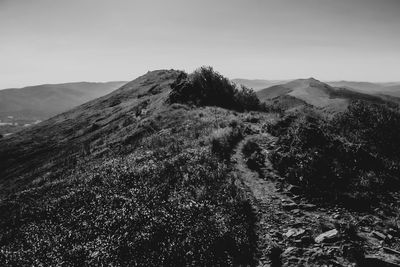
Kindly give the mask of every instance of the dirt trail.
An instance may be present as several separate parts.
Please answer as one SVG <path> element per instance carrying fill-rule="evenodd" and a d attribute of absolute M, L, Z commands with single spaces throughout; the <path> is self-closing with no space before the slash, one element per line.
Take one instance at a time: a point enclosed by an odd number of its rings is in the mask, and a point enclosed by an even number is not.
<path fill-rule="evenodd" d="M 346 250 L 361 242 L 351 240 L 340 234 L 349 223 L 359 224 L 360 220 L 371 215 L 359 214 L 336 207 L 324 207 L 310 203 L 306 199 L 294 194 L 292 190 L 279 181 L 283 179 L 277 174 L 267 156 L 274 148 L 276 139 L 267 133 L 260 133 L 247 136 L 238 145 L 232 158 L 239 180 L 239 184 L 246 193 L 258 217 L 258 222 L 256 230 L 258 237 L 258 252 L 259 266 L 271 266 L 270 255 L 272 247 L 278 247 L 282 253 L 281 257 L 283 266 L 355 266 L 354 259 L 346 254 Z M 255 140 L 263 150 L 266 156 L 265 165 L 258 173 L 247 168 L 246 160 L 241 150 L 248 140 Z M 375 238 L 370 230 L 363 235 L 368 239 L 363 243 L 367 252 L 375 256 L 397 262 L 396 256 L 381 253 L 382 249 L 382 240 Z M 315 237 L 325 232 L 336 228 L 338 232 L 330 242 L 315 242 Z"/>
<path fill-rule="evenodd" d="M 270 263 L 268 255 L 272 240 L 274 239 L 273 232 L 273 228 L 278 226 L 281 222 L 282 219 L 287 219 L 284 214 L 280 212 L 280 203 L 284 196 L 279 193 L 275 185 L 272 181 L 261 179 L 258 173 L 250 170 L 247 166 L 246 161 L 241 151 L 242 151 L 243 145 L 249 140 L 256 137 L 256 135 L 252 135 L 247 137 L 241 142 L 240 142 L 232 159 L 235 164 L 236 170 L 240 178 L 245 191 L 249 193 L 252 204 L 259 218 L 259 223 L 256 230 L 259 238 L 258 243 L 260 262 L 260 266 Z M 266 163 L 266 170 L 270 164 L 271 164 L 267 158 Z M 264 136 L 267 138 L 270 136 Z"/>

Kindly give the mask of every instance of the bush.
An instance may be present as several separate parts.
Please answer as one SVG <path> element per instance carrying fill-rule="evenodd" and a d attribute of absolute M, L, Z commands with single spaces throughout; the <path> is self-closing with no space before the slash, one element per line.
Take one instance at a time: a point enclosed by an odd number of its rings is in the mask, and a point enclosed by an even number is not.
<path fill-rule="evenodd" d="M 248 88 L 244 86 L 241 86 L 241 89 L 236 91 L 235 99 L 236 105 L 238 110 L 242 111 L 246 110 L 247 111 L 256 110 L 260 110 L 261 103 L 256 94 L 253 90 Z"/>
<path fill-rule="evenodd" d="M 386 157 L 400 159 L 400 136 L 399 132 L 400 128 L 400 114 L 398 110 L 389 107 L 385 105 L 377 104 L 372 104 L 361 101 L 356 101 L 351 104 L 347 112 L 336 117 L 333 123 L 339 134 L 343 135 L 352 142 L 361 143 L 367 147 L 370 151 L 384 155 Z"/>
<path fill-rule="evenodd" d="M 169 101 L 172 103 L 180 103 L 193 104 L 199 106 L 216 106 L 239 111 L 250 110 L 260 110 L 260 102 L 255 93 L 250 89 L 243 87 L 239 90 L 234 83 L 217 72 L 214 71 L 212 67 L 202 67 L 189 75 L 182 72 L 171 86 L 172 90 L 169 96 Z"/>
<path fill-rule="evenodd" d="M 279 135 L 278 148 L 271 156 L 271 160 L 280 173 L 285 176 L 288 182 L 302 187 L 307 195 L 344 203 L 348 206 L 359 207 L 361 202 L 366 203 L 366 199 L 375 199 L 380 195 L 387 194 L 387 190 L 395 190 L 399 187 L 398 172 L 400 165 L 395 152 L 399 147 L 389 148 L 387 143 L 400 144 L 394 133 L 400 131 L 400 125 L 397 120 L 399 114 L 383 106 L 379 107 L 364 103 L 353 103 L 348 111 L 328 121 L 311 112 L 287 117 L 277 124 L 270 127 L 271 132 Z M 394 129 L 388 129 L 390 124 Z"/>

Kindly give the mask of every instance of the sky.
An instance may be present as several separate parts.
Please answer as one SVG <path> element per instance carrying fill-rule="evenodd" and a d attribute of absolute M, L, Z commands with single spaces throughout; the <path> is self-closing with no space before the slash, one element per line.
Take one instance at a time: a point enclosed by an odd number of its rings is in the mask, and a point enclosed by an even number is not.
<path fill-rule="evenodd" d="M 190 72 L 203 65 L 210 65 L 222 74 L 230 78 L 267 79 L 289 79 L 313 77 L 322 80 L 344 80 L 381 82 L 400 81 L 400 0 L 167 0 L 0 0 L 0 88 L 11 88 L 38 84 L 80 81 L 95 81 L 132 80 L 150 70 L 163 69 L 178 69 Z"/>

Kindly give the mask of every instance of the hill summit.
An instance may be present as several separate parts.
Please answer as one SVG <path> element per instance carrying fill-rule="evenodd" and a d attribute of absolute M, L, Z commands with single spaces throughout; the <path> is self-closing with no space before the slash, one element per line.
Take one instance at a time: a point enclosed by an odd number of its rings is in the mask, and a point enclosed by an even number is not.
<path fill-rule="evenodd" d="M 314 78 L 309 78 L 307 79 L 298 79 L 285 84 L 277 85 L 258 91 L 257 94 L 261 101 L 268 102 L 275 99 L 287 103 L 291 100 L 293 106 L 302 104 L 309 105 L 329 111 L 337 112 L 338 111 L 344 111 L 348 106 L 351 100 L 361 99 L 373 101 L 381 103 L 382 101 L 379 97 L 361 93 L 344 88 L 333 87 Z"/>

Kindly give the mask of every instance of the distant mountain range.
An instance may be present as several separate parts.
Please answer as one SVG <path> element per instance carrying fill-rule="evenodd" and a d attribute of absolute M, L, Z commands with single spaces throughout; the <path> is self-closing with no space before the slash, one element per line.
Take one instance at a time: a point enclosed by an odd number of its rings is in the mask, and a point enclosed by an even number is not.
<path fill-rule="evenodd" d="M 291 80 L 272 80 L 254 79 L 255 80 L 249 79 L 233 79 L 232 81 L 237 84 L 240 85 L 247 86 L 245 87 L 251 88 L 256 91 L 272 86 L 286 83 Z"/>
<path fill-rule="evenodd" d="M 400 103 L 400 82 L 386 83 L 377 83 L 346 81 L 333 81 L 324 83 L 315 79 L 286 80 L 238 79 L 231 80 L 237 84 L 254 89 L 262 101 L 270 103 L 278 103 L 286 108 L 308 105 L 312 105 L 333 112 L 345 110 L 350 99 L 367 99 L 373 101 L 392 101 Z M 126 83 L 121 81 L 103 83 L 83 82 L 56 84 L 49 84 L 25 87 L 20 89 L 8 89 L 0 90 L 0 134 L 6 134 L 13 133 L 21 129 L 52 117 L 94 99 L 108 94 Z"/>
<path fill-rule="evenodd" d="M 91 82 L 81 82 L 57 84 L 48 84 L 26 87 L 19 89 L 8 89 L 0 90 L 0 120 L 4 121 L 10 116 L 16 119 L 25 120 L 44 120 L 88 101 L 109 93 L 126 83 L 122 81 L 97 83 Z"/>
<path fill-rule="evenodd" d="M 400 82 L 384 83 L 374 83 L 364 82 L 344 81 L 338 81 L 334 82 L 327 82 L 327 85 L 328 84 L 335 87 L 343 87 L 348 88 L 366 93 L 377 94 L 382 94 L 400 97 Z"/>
<path fill-rule="evenodd" d="M 365 82 L 349 81 L 327 81 L 325 83 L 333 87 L 339 87 L 371 94 L 382 94 L 400 97 L 400 82 L 378 83 Z M 243 85 L 257 91 L 276 85 L 285 84 L 294 80 L 269 80 L 257 79 L 253 80 L 249 79 L 233 79 L 232 81 L 239 85 Z"/>

